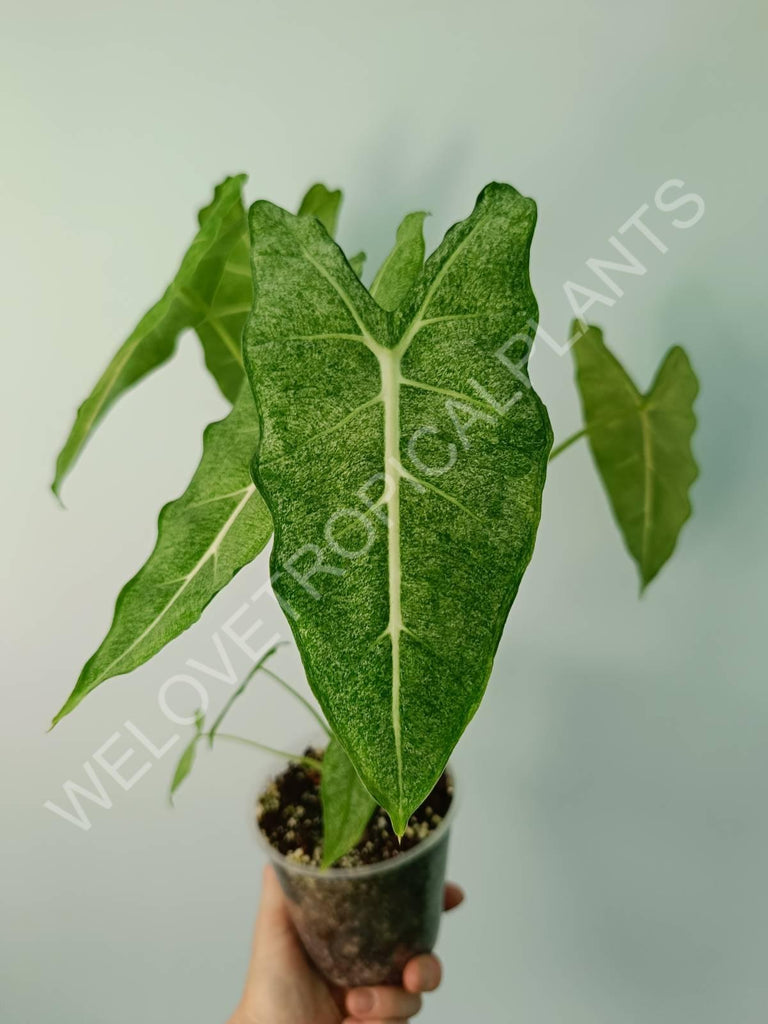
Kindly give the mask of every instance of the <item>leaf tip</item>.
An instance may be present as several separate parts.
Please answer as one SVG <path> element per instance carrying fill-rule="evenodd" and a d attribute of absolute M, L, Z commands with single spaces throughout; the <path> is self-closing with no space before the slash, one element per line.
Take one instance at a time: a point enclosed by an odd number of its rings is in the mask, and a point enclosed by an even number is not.
<path fill-rule="evenodd" d="M 71 707 L 69 698 L 65 703 L 53 717 L 46 733 L 50 733 L 62 719 L 67 716 L 74 706 L 73 704 Z"/>
<path fill-rule="evenodd" d="M 50 490 L 54 497 L 60 509 L 65 510 L 68 508 L 64 503 L 61 496 L 61 488 L 63 481 L 63 477 L 57 472 L 50 486 Z"/>
<path fill-rule="evenodd" d="M 390 814 L 391 824 L 399 845 L 400 845 L 408 824 L 409 818 L 410 816 L 399 810 L 396 814 Z"/>
<path fill-rule="evenodd" d="M 658 574 L 662 566 L 659 566 L 648 573 L 643 567 L 640 571 L 640 577 L 638 597 L 641 599 L 644 597 L 648 587 Z"/>

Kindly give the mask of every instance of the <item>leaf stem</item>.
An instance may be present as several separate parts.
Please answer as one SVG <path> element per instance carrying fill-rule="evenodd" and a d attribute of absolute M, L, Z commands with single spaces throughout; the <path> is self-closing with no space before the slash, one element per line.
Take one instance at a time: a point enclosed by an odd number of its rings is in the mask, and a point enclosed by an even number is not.
<path fill-rule="evenodd" d="M 322 762 L 314 758 L 301 755 L 297 755 L 239 736 L 217 732 L 215 735 L 216 738 L 238 743 L 256 748 L 264 752 L 285 758 L 289 761 L 303 764 L 315 770 L 322 771 Z"/>
<path fill-rule="evenodd" d="M 549 462 L 556 457 L 577 441 L 588 434 L 588 428 L 584 427 L 569 437 L 564 441 L 552 449 L 549 458 Z"/>
<path fill-rule="evenodd" d="M 261 664 L 261 671 L 281 686 L 287 691 L 309 711 L 321 726 L 326 735 L 331 736 L 331 732 L 326 722 L 320 714 L 307 699 L 302 696 L 296 689 L 270 669 Z"/>

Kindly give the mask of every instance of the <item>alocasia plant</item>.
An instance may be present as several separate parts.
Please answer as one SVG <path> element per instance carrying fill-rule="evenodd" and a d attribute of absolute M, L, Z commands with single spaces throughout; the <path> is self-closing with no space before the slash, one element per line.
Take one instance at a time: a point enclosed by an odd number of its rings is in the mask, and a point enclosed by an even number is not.
<path fill-rule="evenodd" d="M 668 558 L 690 510 L 688 491 L 697 473 L 690 446 L 697 381 L 682 348 L 670 350 L 649 392 L 643 396 L 604 344 L 598 328 L 587 328 L 574 350 L 586 426 L 553 451 L 548 417 L 527 376 L 527 360 L 538 315 L 527 269 L 536 205 L 507 185 L 489 184 L 470 216 L 452 228 L 424 263 L 423 212 L 408 214 L 398 229 L 394 247 L 368 289 L 360 282 L 364 254 L 348 259 L 332 239 L 342 195 L 316 184 L 293 215 L 263 200 L 250 207 L 250 270 L 240 176 L 225 180 L 200 218 L 200 230 L 169 290 L 128 339 L 84 405 L 57 465 L 55 490 L 110 402 L 172 353 L 178 333 L 189 326 L 201 337 L 209 369 L 234 407 L 227 417 L 206 430 L 202 460 L 186 492 L 161 512 L 157 544 L 148 561 L 121 593 L 111 628 L 55 721 L 104 680 L 140 665 L 198 618 L 208 601 L 266 545 L 274 527 L 272 578 L 293 630 L 311 686 L 330 724 L 331 740 L 321 766 L 326 865 L 355 844 L 376 801 L 388 810 L 398 834 L 433 785 L 482 698 L 504 623 L 533 550 L 548 460 L 586 434 L 621 531 L 646 585 Z M 207 734 L 202 717 L 173 779 L 174 790 L 190 770 L 200 739 L 218 737 L 221 714 Z"/>

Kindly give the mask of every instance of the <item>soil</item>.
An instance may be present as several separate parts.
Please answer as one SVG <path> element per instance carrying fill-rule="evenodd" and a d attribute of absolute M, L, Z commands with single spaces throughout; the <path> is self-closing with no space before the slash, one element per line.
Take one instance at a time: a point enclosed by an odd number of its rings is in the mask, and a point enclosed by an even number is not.
<path fill-rule="evenodd" d="M 291 764 L 269 784 L 259 799 L 257 811 L 258 826 L 271 845 L 288 858 L 307 865 L 319 866 L 321 861 L 323 829 L 319 772 L 301 764 Z M 444 772 L 430 795 L 411 817 L 402 840 L 398 841 L 386 812 L 380 807 L 376 809 L 358 845 L 329 869 L 359 867 L 395 858 L 417 845 L 439 826 L 446 815 L 452 801 L 453 789 L 449 776 Z M 323 752 L 309 747 L 304 756 L 322 761 Z"/>

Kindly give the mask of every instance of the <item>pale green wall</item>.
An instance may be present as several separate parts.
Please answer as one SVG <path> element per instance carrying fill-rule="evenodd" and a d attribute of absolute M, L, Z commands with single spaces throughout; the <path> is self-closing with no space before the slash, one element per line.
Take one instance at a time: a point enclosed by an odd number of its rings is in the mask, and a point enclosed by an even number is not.
<path fill-rule="evenodd" d="M 93 830 L 82 833 L 42 808 L 128 717 L 156 739 L 170 730 L 157 708 L 156 691 L 191 658 L 210 660 L 211 636 L 266 577 L 263 558 L 208 610 L 202 623 L 143 670 L 106 686 L 49 737 L 43 730 L 109 622 L 114 595 L 151 547 L 157 509 L 182 489 L 198 456 L 200 428 L 222 411 L 193 344 L 111 415 L 65 490 L 66 514 L 46 494 L 54 453 L 97 370 L 168 277 L 212 184 L 226 172 L 249 170 L 248 194 L 290 205 L 318 177 L 347 191 L 340 241 L 380 258 L 402 212 L 428 208 L 431 245 L 492 177 L 511 182 L 540 201 L 532 274 L 548 332 L 562 334 L 570 320 L 562 282 L 589 279 L 584 260 L 608 255 L 607 238 L 668 178 L 680 178 L 706 199 L 706 216 L 690 231 L 674 231 L 665 215 L 648 219 L 670 246 L 666 256 L 646 247 L 648 274 L 626 280 L 626 294 L 613 309 L 592 313 L 643 385 L 668 345 L 685 344 L 703 381 L 695 450 L 703 471 L 678 554 L 642 600 L 585 450 L 573 449 L 553 466 L 537 551 L 503 640 L 488 697 L 457 754 L 465 796 L 451 867 L 471 897 L 440 940 L 448 982 L 423 1015 L 425 1023 L 763 1024 L 767 1000 L 768 690 L 765 677 L 765 410 L 766 16 L 764 3 L 614 2 L 273 3 L 31 2 L 8 9 L 3 20 L 3 478 L 3 787 L 0 1007 L 3 1021 L 114 1024 L 222 1021 L 238 991 L 257 891 L 259 862 L 246 819 L 262 761 L 237 750 L 206 759 L 171 813 L 164 804 L 171 755 L 107 810 L 93 810 Z M 532 368 L 560 438 L 580 425 L 569 360 L 541 347 Z M 264 688 L 237 712 L 244 730 L 288 744 L 306 728 L 283 698 Z M 277 610 L 264 604 L 268 627 L 284 628 Z M 211 697 L 220 704 L 227 687 L 212 682 Z"/>

